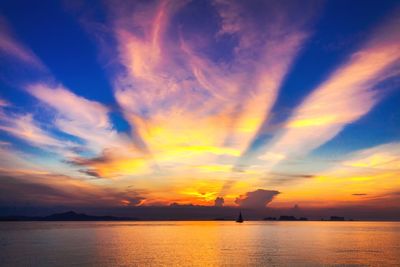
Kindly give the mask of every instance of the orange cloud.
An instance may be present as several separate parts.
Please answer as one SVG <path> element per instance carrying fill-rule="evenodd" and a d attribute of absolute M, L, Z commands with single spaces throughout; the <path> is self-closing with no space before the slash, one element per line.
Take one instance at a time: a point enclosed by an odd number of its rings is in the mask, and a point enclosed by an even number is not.
<path fill-rule="evenodd" d="M 400 145 L 397 143 L 389 143 L 355 152 L 351 154 L 345 159 L 340 161 L 331 168 L 316 175 L 311 179 L 304 180 L 300 183 L 285 186 L 284 193 L 274 202 L 278 206 L 295 201 L 295 202 L 307 204 L 307 206 L 326 206 L 333 205 L 337 206 L 344 205 L 367 205 L 380 206 L 397 205 L 394 203 L 388 203 L 387 199 L 397 199 L 393 192 L 400 190 L 400 179 L 397 178 L 400 171 Z"/>
<path fill-rule="evenodd" d="M 119 60 L 126 69 L 118 75 L 114 82 L 115 96 L 133 130 L 133 135 L 139 136 L 152 158 L 160 169 L 180 169 L 182 174 L 195 165 L 194 172 L 204 173 L 216 170 L 221 173 L 228 174 L 235 160 L 246 147 L 267 117 L 277 97 L 280 85 L 307 36 L 306 25 L 311 16 L 296 17 L 296 23 L 292 23 L 293 15 L 282 6 L 278 7 L 283 17 L 266 9 L 270 13 L 269 20 L 260 22 L 266 27 L 254 27 L 258 22 L 245 7 L 237 3 L 218 3 L 214 5 L 222 20 L 221 28 L 215 39 L 228 34 L 238 37 L 239 41 L 233 49 L 234 55 L 231 62 L 217 62 L 204 52 L 209 41 L 206 36 L 193 36 L 179 29 L 179 39 L 171 38 L 171 21 L 176 13 L 185 4 L 163 1 L 159 1 L 154 9 L 150 4 L 140 4 L 133 10 L 127 5 L 124 11 L 115 13 L 114 30 L 118 43 Z M 229 5 L 227 9 L 221 8 L 220 4 Z M 226 161 L 222 163 L 218 162 L 222 157 Z M 256 40 L 250 46 L 250 40 Z M 238 26 L 227 26 L 232 23 Z"/>

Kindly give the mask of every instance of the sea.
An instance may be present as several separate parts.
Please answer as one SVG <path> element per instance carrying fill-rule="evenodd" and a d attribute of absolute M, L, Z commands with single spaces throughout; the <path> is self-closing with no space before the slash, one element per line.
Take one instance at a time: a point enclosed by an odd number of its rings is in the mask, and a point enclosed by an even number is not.
<path fill-rule="evenodd" d="M 295 221 L 291 222 L 271 221 L 246 221 L 242 223 L 227 221 L 155 221 L 149 222 L 142 221 L 138 222 L 0 222 L 0 266 L 400 266 L 400 222 L 363 222 Z"/>

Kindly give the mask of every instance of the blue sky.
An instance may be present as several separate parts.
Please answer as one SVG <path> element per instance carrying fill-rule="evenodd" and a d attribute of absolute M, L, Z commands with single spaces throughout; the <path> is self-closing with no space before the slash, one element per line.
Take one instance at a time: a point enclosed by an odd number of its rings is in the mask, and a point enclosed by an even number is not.
<path fill-rule="evenodd" d="M 0 199 L 6 205 L 21 205 L 29 200 L 41 205 L 66 204 L 95 205 L 96 196 L 108 205 L 168 205 L 172 203 L 193 204 L 212 206 L 217 197 L 223 198 L 227 206 L 239 206 L 251 203 L 257 189 L 265 190 L 265 196 L 258 200 L 261 204 L 282 207 L 299 203 L 304 206 L 355 205 L 361 204 L 380 206 L 398 199 L 400 162 L 399 8 L 397 1 L 248 1 L 137 1 L 130 3 L 119 1 L 99 1 L 94 4 L 82 1 L 1 1 L 0 6 L 0 136 L 2 189 L 16 192 Z M 12 185 L 27 184 L 47 189 L 35 190 L 22 197 Z M 366 197 L 353 196 L 361 191 Z M 70 193 L 77 201 L 70 202 Z"/>

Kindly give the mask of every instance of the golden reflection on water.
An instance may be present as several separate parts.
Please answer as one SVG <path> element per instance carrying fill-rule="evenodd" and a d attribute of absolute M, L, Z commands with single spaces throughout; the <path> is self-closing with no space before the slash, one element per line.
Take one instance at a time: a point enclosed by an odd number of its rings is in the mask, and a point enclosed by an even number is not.
<path fill-rule="evenodd" d="M 297 266 L 334 265 L 338 264 L 396 266 L 400 266 L 400 223 L 392 222 L 248 222 L 241 224 L 230 222 L 209 221 L 205 222 L 68 222 L 0 223 L 0 258 L 5 259 L 5 266 L 49 266 L 53 265 L 62 266 L 141 266 L 145 265 L 160 266 L 217 266 L 226 265 L 249 266 L 282 265 Z"/>

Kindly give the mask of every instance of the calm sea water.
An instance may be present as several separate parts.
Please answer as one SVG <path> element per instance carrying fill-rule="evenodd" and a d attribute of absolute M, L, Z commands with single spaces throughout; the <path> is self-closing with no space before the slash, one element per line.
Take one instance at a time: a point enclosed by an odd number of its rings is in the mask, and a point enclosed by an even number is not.
<path fill-rule="evenodd" d="M 182 266 L 318 266 L 322 265 L 379 266 L 400 266 L 400 223 L 392 222 L 247 222 L 240 224 L 229 222 L 209 221 L 211 222 L 6 222 L 0 223 L 0 266 Z"/>

